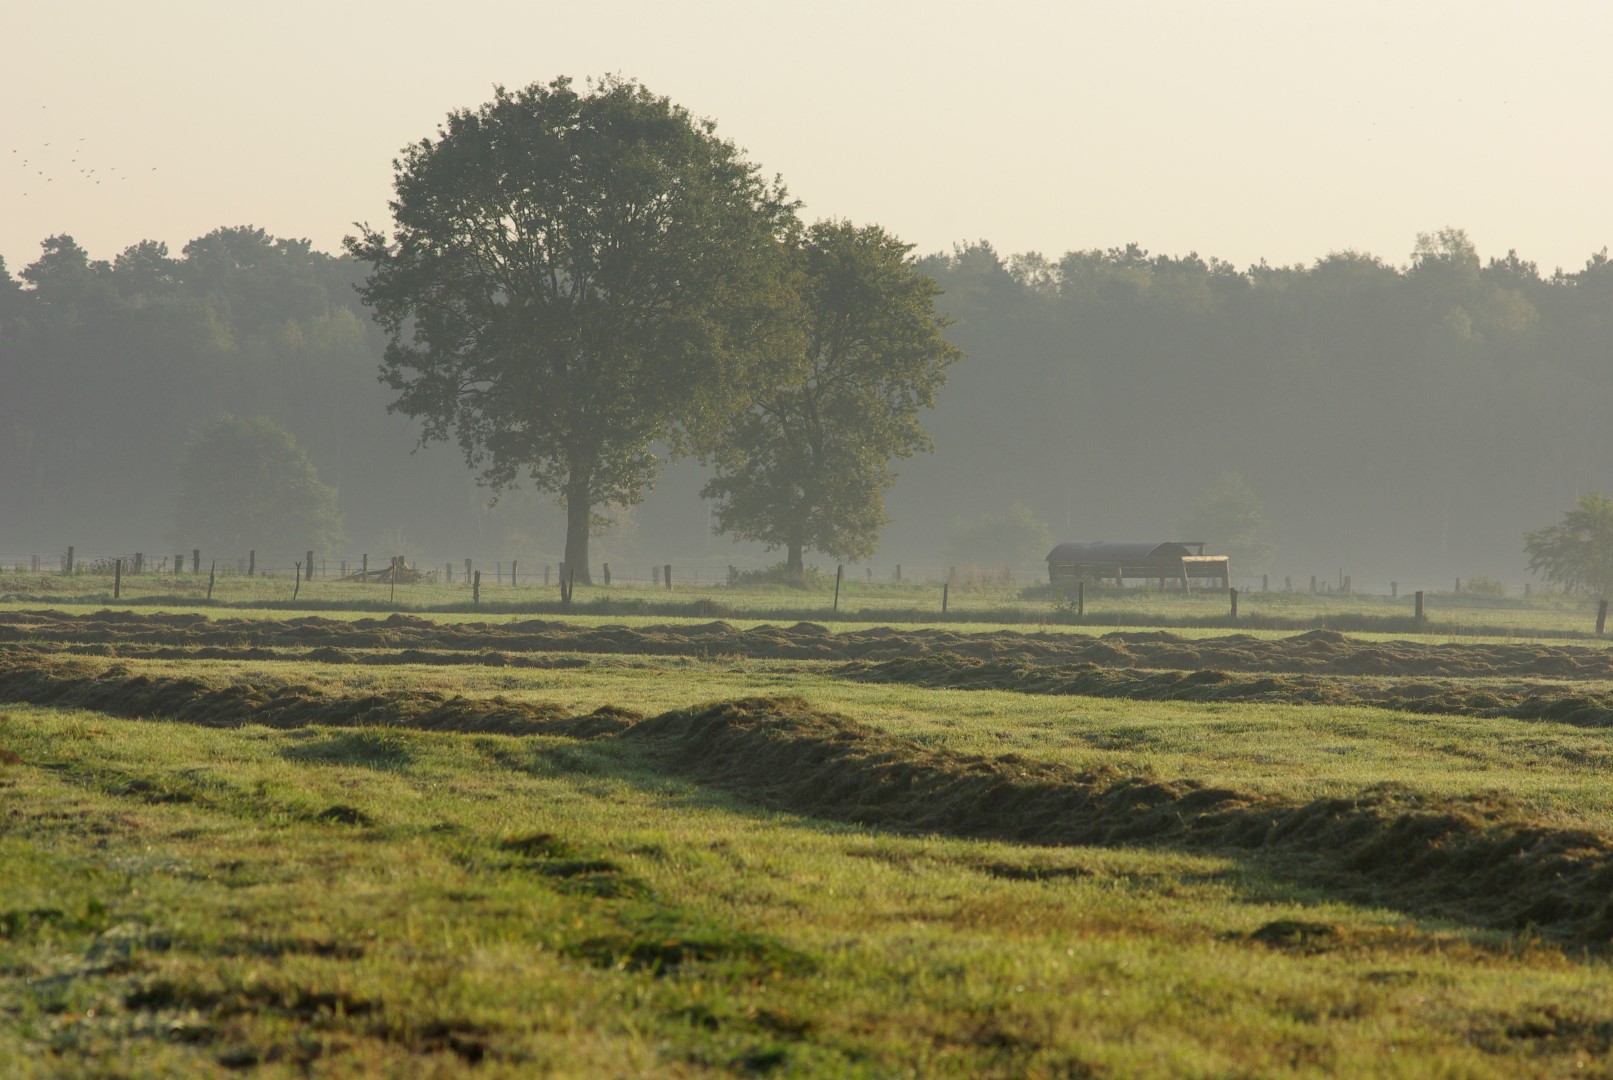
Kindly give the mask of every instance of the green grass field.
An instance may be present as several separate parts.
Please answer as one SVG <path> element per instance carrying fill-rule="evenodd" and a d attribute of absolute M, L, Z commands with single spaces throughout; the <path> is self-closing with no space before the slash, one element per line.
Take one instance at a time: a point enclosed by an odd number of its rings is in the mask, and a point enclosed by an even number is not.
<path fill-rule="evenodd" d="M 26 620 L 19 600 L 0 610 L 0 1074 L 23 1076 L 230 1075 L 531 1076 L 1608 1076 L 1612 1044 L 1613 728 L 1594 707 L 1551 719 L 1293 703 L 1134 700 L 858 681 L 839 660 L 555 650 L 473 654 L 473 663 L 368 663 L 400 652 L 381 635 L 324 662 L 240 632 L 239 647 L 178 645 L 162 658 L 122 655 L 85 622 Z M 1597 700 L 1613 683 L 1591 664 L 1555 682 Z M 1447 678 L 1486 682 L 1470 657 L 1451 652 Z M 286 620 L 231 608 L 217 618 Z"/>
<path fill-rule="evenodd" d="M 149 573 L 123 576 L 114 601 L 114 580 L 107 573 L 35 574 L 0 568 L 0 608 L 77 605 L 212 609 L 235 607 L 317 611 L 321 613 L 411 611 L 451 618 L 486 618 L 547 613 L 617 622 L 638 618 L 724 618 L 731 621 L 799 619 L 858 625 L 963 623 L 980 627 L 1058 626 L 1095 629 L 1166 627 L 1183 633 L 1228 631 L 1286 633 L 1314 627 L 1389 636 L 1411 633 L 1449 638 L 1479 636 L 1507 640 L 1595 638 L 1597 601 L 1583 596 L 1544 591 L 1530 598 L 1447 593 L 1427 594 L 1424 625 L 1416 624 L 1412 596 L 1293 592 L 1242 592 L 1237 621 L 1231 619 L 1227 594 L 1214 590 L 1184 593 L 1138 588 L 1089 587 L 1083 615 L 1076 616 L 1072 602 L 1055 599 L 1040 582 L 1016 584 L 970 579 L 948 590 L 945 613 L 940 584 L 845 579 L 837 607 L 832 578 L 815 586 L 677 584 L 670 590 L 640 584 L 577 586 L 571 606 L 561 606 L 558 587 L 522 581 L 518 587 L 484 576 L 477 603 L 469 586 L 439 580 L 393 586 L 322 578 L 299 582 L 288 575 L 267 578 L 220 574 L 208 599 L 208 575 Z"/>

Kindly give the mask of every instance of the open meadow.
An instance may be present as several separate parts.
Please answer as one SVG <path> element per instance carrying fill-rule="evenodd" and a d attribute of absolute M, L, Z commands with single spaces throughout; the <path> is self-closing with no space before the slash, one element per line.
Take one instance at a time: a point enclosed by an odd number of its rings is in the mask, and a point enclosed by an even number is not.
<path fill-rule="evenodd" d="M 880 619 L 891 593 L 807 618 L 824 597 L 768 592 L 602 599 L 580 588 L 570 612 L 548 597 L 482 603 L 305 582 L 294 609 L 260 580 L 234 581 L 209 602 L 189 589 L 109 597 L 97 583 L 22 575 L 0 603 L 0 1055 L 7 1075 L 778 1076 L 1612 1076 L 1613 653 L 1586 628 L 1582 602 L 1433 608 L 1424 634 L 1398 628 L 1406 613 L 1364 598 L 1252 598 L 1239 624 L 1216 625 L 1225 596 L 1097 598 L 1085 625 L 1051 604 L 1011 619 L 1002 602 L 935 624 Z"/>

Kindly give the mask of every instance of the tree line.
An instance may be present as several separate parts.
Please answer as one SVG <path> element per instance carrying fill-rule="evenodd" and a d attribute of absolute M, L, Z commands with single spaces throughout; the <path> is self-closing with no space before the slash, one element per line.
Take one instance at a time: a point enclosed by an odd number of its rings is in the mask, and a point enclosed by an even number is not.
<path fill-rule="evenodd" d="M 1236 267 L 1213 257 L 1154 255 L 1138 246 L 1070 252 L 1054 260 L 1034 253 L 1003 256 L 985 241 L 923 259 L 919 267 L 939 281 L 952 339 L 973 358 L 956 369 L 929 424 L 937 453 L 911 463 L 893 497 L 889 544 L 910 550 L 946 523 L 933 508 L 959 506 L 964 514 L 1026 506 L 1062 540 L 1165 539 L 1204 495 L 1232 472 L 1263 502 L 1273 569 L 1329 575 L 1339 566 L 1362 577 L 1489 575 L 1517 581 L 1526 569 L 1523 535 L 1590 491 L 1613 484 L 1613 445 L 1604 434 L 1613 409 L 1613 264 L 1603 249 L 1576 269 L 1545 272 L 1513 252 L 1484 260 L 1464 230 L 1446 227 L 1418 237 L 1403 263 L 1352 250 L 1327 254 L 1309 265 Z"/>
<path fill-rule="evenodd" d="M 1613 454 L 1601 432 L 1613 400 L 1613 269 L 1604 250 L 1578 268 L 1546 272 L 1512 252 L 1485 260 L 1459 228 L 1420 235 L 1403 262 L 1346 250 L 1305 265 L 1237 267 L 1212 257 L 1155 255 L 1139 247 L 1003 256 L 985 241 L 920 258 L 878 226 L 805 221 L 787 193 L 702 121 L 626 79 L 581 90 L 561 79 L 458 112 L 399 158 L 393 221 L 330 255 L 251 227 L 217 229 L 174 253 L 147 240 L 104 262 L 58 235 L 14 278 L 0 262 L 0 547 L 45 551 L 71 537 L 164 536 L 174 531 L 189 439 L 222 414 L 267 418 L 289 434 L 335 495 L 349 533 L 369 546 L 403 534 L 423 550 L 462 550 L 469 532 L 499 527 L 481 550 L 531 551 L 515 519 L 547 519 L 543 504 L 509 485 L 552 491 L 564 501 L 565 557 L 586 575 L 588 540 L 656 484 L 711 501 L 715 526 L 800 564 L 810 551 L 866 560 L 878 545 L 913 562 L 959 555 L 1020 560 L 1042 540 L 1165 539 L 1183 523 L 1216 521 L 1204 500 L 1226 490 L 1270 521 L 1262 536 L 1227 537 L 1297 574 L 1521 576 L 1524 534 L 1607 482 Z M 639 523 L 689 550 L 698 538 L 668 516 Z M 656 478 L 673 449 L 699 460 Z M 416 450 L 422 434 L 457 451 Z"/>

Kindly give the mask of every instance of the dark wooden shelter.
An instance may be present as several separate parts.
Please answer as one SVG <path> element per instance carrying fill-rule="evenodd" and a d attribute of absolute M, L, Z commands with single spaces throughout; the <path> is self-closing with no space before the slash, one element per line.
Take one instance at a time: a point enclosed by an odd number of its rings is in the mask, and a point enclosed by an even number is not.
<path fill-rule="evenodd" d="M 1204 554 L 1205 543 L 1198 541 L 1170 541 L 1166 542 L 1061 543 L 1047 555 L 1050 581 L 1055 584 L 1070 583 L 1083 579 L 1110 580 L 1121 586 L 1128 579 L 1154 579 L 1163 587 L 1177 581 L 1187 590 L 1197 581 L 1209 581 L 1221 588 L 1230 588 L 1230 557 Z"/>

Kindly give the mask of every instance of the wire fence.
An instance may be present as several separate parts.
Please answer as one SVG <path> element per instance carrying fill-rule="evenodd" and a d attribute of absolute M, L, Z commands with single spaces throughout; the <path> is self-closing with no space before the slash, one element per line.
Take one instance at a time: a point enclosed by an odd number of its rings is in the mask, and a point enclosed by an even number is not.
<path fill-rule="evenodd" d="M 416 609 L 486 606 L 514 609 L 576 603 L 603 610 L 707 613 L 741 617 L 857 617 L 891 620 L 1079 621 L 1097 625 L 1225 625 L 1287 627 L 1314 625 L 1360 630 L 1391 624 L 1416 626 L 1428 618 L 1453 631 L 1531 635 L 1602 633 L 1607 608 L 1592 597 L 1530 588 L 1504 588 L 1487 579 L 1393 580 L 1363 587 L 1346 575 L 1234 577 L 1229 590 L 1217 582 L 1088 582 L 1079 592 L 1049 584 L 1046 566 L 995 567 L 897 563 L 821 565 L 790 581 L 767 561 L 600 562 L 586 575 L 566 573 L 559 561 L 444 559 L 429 563 L 363 553 L 260 561 L 255 553 L 218 559 L 198 549 L 160 554 L 78 551 L 71 547 L 51 553 L 0 552 L 0 597 L 131 601 L 204 600 L 244 605 L 294 603 L 299 606 Z"/>
<path fill-rule="evenodd" d="M 123 575 L 250 577 L 314 581 L 388 579 L 393 561 L 399 560 L 400 580 L 472 587 L 478 574 L 484 587 L 559 587 L 566 566 L 560 558 L 506 559 L 459 558 L 424 561 L 360 553 L 335 556 L 309 551 L 303 560 L 258 559 L 254 553 L 221 557 L 195 549 L 152 554 L 138 551 L 81 552 L 69 547 L 48 553 L 0 551 L 0 572 L 72 575 L 115 574 L 120 561 Z M 1341 571 L 1325 575 L 1234 575 L 1230 584 L 1244 594 L 1275 594 L 1407 597 L 1418 591 L 1461 598 L 1465 604 L 1560 594 L 1528 584 L 1506 586 L 1492 579 L 1409 575 L 1403 579 L 1355 578 Z M 839 576 L 844 584 L 947 585 L 960 590 L 1012 591 L 1049 585 L 1047 566 L 881 562 L 875 563 L 816 564 L 807 566 L 807 582 L 826 585 Z M 777 563 L 753 558 L 722 562 L 705 557 L 664 563 L 637 558 L 594 563 L 587 574 L 568 575 L 597 586 L 663 590 L 674 586 L 734 586 L 780 580 Z M 1169 592 L 1181 587 L 1174 583 L 1162 585 L 1151 580 L 1132 580 L 1123 587 L 1128 593 Z M 1192 591 L 1220 589 L 1195 580 Z"/>

